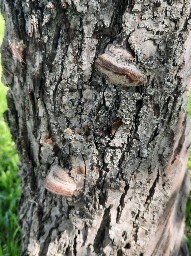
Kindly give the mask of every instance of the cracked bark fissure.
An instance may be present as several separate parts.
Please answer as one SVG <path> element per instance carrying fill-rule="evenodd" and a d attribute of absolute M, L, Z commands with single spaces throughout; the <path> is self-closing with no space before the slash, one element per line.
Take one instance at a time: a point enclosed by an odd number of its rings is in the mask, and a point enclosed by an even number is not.
<path fill-rule="evenodd" d="M 22 180 L 22 195 L 20 201 L 20 217 L 22 229 L 22 255 L 38 256 L 63 255 L 128 255 L 132 256 L 145 255 L 185 255 L 183 244 L 185 203 L 187 198 L 189 185 L 186 169 L 187 154 L 189 143 L 189 128 L 186 116 L 186 107 L 191 69 L 190 63 L 191 55 L 190 17 L 191 9 L 189 1 L 159 1 L 95 0 L 40 1 L 2 0 L 0 4 L 6 23 L 5 39 L 2 46 L 3 80 L 10 89 L 7 96 L 9 109 L 5 114 L 20 156 L 20 173 Z M 72 198 L 55 195 L 45 189 L 44 181 L 53 165 L 61 166 L 76 182 L 78 190 Z M 129 65 L 124 56 L 115 55 L 114 66 L 105 71 L 97 69 L 95 63 L 96 59 L 106 52 L 108 45 L 114 45 L 115 50 L 132 57 Z M 134 86 L 133 81 L 129 87 L 126 77 L 120 78 L 123 84 L 117 83 L 118 75 L 130 67 L 130 73 L 137 69 L 146 78 L 143 84 Z M 111 68 L 116 66 L 122 71 L 118 74 Z M 16 53 L 9 45 L 19 46 Z M 112 55 L 107 52 L 108 61 Z"/>

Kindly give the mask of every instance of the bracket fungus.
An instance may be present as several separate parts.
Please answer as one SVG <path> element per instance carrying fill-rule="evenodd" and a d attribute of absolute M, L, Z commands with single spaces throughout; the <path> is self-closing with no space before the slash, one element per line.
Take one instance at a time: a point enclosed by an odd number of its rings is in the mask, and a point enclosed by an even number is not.
<path fill-rule="evenodd" d="M 146 82 L 146 77 L 133 63 L 133 58 L 131 54 L 126 50 L 119 47 L 113 45 L 109 45 L 106 49 L 105 53 L 99 55 L 95 62 L 95 65 L 98 70 L 102 73 L 106 75 L 111 82 L 116 85 L 133 86 L 135 86 L 140 85 Z"/>
<path fill-rule="evenodd" d="M 62 168 L 60 166 L 54 165 L 50 170 L 50 171 L 45 180 L 45 182 L 44 184 L 46 189 L 55 194 L 60 195 L 67 197 L 72 197 L 76 189 L 76 183 L 75 183 L 73 178 L 69 176 L 69 174 Z"/>

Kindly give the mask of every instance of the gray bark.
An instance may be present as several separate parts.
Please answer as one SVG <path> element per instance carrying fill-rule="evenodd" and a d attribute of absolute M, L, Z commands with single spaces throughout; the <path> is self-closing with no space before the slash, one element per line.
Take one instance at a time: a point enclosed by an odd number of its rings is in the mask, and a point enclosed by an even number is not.
<path fill-rule="evenodd" d="M 187 153 L 189 145 L 189 127 L 186 115 L 186 107 L 190 74 L 191 40 L 189 35 L 191 6 L 189 1 L 159 1 L 95 0 L 39 1 L 3 0 L 0 5 L 6 21 L 6 31 L 2 48 L 3 74 L 4 83 L 10 87 L 7 97 L 9 108 L 6 116 L 20 156 L 20 173 L 22 180 L 22 194 L 20 202 L 20 217 L 22 229 L 22 254 L 31 256 L 44 255 L 129 255 L 133 256 L 142 255 L 179 255 L 183 253 L 184 213 L 189 187 L 189 179 L 186 171 Z M 112 46 L 127 51 L 132 57 L 132 63 L 140 73 L 143 82 L 132 83 L 122 79 L 118 83 L 118 75 L 115 70 L 105 71 L 101 68 L 96 68 L 95 61 L 104 52 L 109 56 L 108 47 Z M 66 197 L 53 194 L 45 189 L 44 181 L 53 165 L 62 168 L 74 179 L 77 189 L 72 197 Z M 117 63 L 123 65 L 126 61 L 125 57 L 117 55 Z"/>

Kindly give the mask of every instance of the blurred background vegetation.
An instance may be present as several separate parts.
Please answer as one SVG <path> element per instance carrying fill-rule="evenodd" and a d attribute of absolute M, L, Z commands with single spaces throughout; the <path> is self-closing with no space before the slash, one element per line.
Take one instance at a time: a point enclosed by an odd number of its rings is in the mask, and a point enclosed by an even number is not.
<path fill-rule="evenodd" d="M 3 115 L 4 112 L 7 108 L 6 97 L 6 93 L 8 89 L 2 84 L 0 79 L 0 256 L 20 256 L 20 230 L 18 222 L 18 203 L 20 195 L 20 182 L 18 174 L 18 156 L 16 152 L 16 148 L 13 142 L 7 125 L 4 120 Z M 0 14 L 0 46 L 3 38 L 4 30 L 4 20 Z M 2 73 L 2 68 L 0 64 L 0 78 Z"/>
<path fill-rule="evenodd" d="M 4 120 L 3 115 L 4 112 L 7 108 L 6 97 L 6 93 L 8 88 L 3 85 L 0 80 L 0 256 L 20 256 L 20 238 L 21 234 L 18 222 L 18 205 L 20 194 L 20 180 L 18 174 L 18 156 L 16 152 L 16 148 L 11 138 L 10 132 L 8 127 Z M 191 193 L 187 204 L 186 217 L 186 227 L 187 233 L 186 238 L 191 256 Z M 4 30 L 4 21 L 2 16 L 0 14 L 0 46 L 3 38 Z M 188 113 L 191 117 L 191 98 L 190 96 L 188 106 Z M 188 164 L 189 170 L 191 170 L 191 152 Z M 0 78 L 2 74 L 2 68 L 0 64 Z"/>

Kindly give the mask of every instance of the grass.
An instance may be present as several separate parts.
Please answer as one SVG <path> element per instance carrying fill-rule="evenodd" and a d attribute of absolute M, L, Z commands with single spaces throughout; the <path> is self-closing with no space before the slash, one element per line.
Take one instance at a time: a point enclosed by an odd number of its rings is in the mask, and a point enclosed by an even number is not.
<path fill-rule="evenodd" d="M 3 112 L 7 109 L 6 98 L 6 93 L 8 89 L 0 82 L 0 256 L 16 256 L 20 255 L 20 230 L 18 222 L 18 200 L 20 196 L 20 181 L 18 175 L 18 170 L 17 166 L 18 162 L 18 157 L 15 146 L 13 142 L 7 125 L 4 121 L 3 116 Z M 191 193 L 187 205 L 186 213 L 187 241 L 189 249 L 191 256 Z M 4 31 L 4 22 L 2 17 L 0 14 L 0 43 L 1 45 Z M 190 96 L 188 106 L 188 112 L 191 117 L 191 98 Z M 191 171 L 191 152 L 190 154 L 188 166 Z M 2 68 L 0 64 L 0 76 L 1 78 Z"/>
<path fill-rule="evenodd" d="M 18 206 L 18 202 L 20 195 L 20 183 L 18 175 L 18 156 L 16 152 L 16 148 L 13 142 L 10 134 L 9 129 L 3 118 L 3 112 L 7 109 L 6 98 L 6 93 L 8 89 L 0 82 L 0 256 L 16 256 L 20 255 L 20 230 L 18 222 L 18 211 L 17 213 Z M 0 43 L 1 45 L 4 32 L 4 21 L 1 15 L 0 17 Z M 0 64 L 0 76 L 1 78 L 2 68 Z"/>

